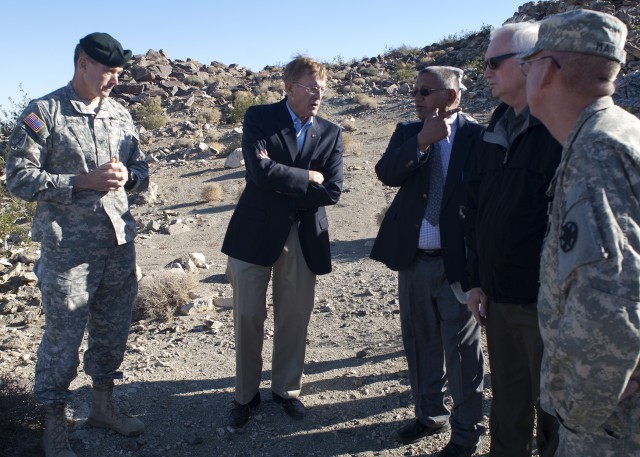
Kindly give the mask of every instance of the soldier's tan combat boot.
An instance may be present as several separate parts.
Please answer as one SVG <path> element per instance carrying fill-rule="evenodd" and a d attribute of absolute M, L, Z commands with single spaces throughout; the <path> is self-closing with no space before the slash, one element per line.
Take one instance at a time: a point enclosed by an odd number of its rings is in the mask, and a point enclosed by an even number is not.
<path fill-rule="evenodd" d="M 94 385 L 92 392 L 92 404 L 88 418 L 87 423 L 95 427 L 104 428 L 108 428 L 126 436 L 135 436 L 141 434 L 144 430 L 144 425 L 139 419 L 131 417 L 122 412 L 112 399 L 113 384 L 105 384 L 103 385 Z"/>
<path fill-rule="evenodd" d="M 77 457 L 77 455 L 72 451 L 68 441 L 67 430 L 67 422 L 64 409 L 64 404 L 59 404 L 45 407 L 45 427 L 43 437 L 43 447 L 46 457 Z"/>

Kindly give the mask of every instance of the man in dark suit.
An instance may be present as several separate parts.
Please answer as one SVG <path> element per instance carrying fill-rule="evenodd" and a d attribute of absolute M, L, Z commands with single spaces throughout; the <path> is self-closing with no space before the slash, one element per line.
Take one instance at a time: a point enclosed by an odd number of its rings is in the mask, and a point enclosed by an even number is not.
<path fill-rule="evenodd" d="M 387 149 L 375 168 L 379 179 L 386 185 L 400 188 L 384 218 L 370 256 L 399 272 L 398 281 L 402 336 L 408 364 L 411 388 L 415 403 L 416 419 L 398 431 L 398 440 L 407 445 L 423 437 L 452 429 L 451 440 L 438 456 L 470 456 L 475 454 L 481 433 L 484 361 L 480 345 L 479 326 L 466 306 L 465 290 L 469 289 L 466 271 L 466 251 L 460 209 L 465 197 L 465 173 L 471 166 L 473 149 L 479 142 L 483 128 L 458 112 L 462 88 L 462 71 L 452 67 L 427 67 L 419 72 L 413 94 L 419 122 L 400 123 L 392 136 Z M 444 404 L 445 380 L 455 403 L 452 414 Z"/>
<path fill-rule="evenodd" d="M 272 365 L 272 398 L 277 403 L 282 404 L 287 414 L 295 419 L 302 419 L 307 411 L 299 399 L 305 352 L 307 329 L 313 307 L 316 275 L 329 273 L 331 269 L 328 223 L 324 206 L 337 203 L 343 187 L 341 128 L 317 115 L 326 82 L 326 68 L 308 57 L 298 56 L 284 68 L 286 98 L 278 103 L 249 107 L 244 118 L 242 146 L 246 169 L 246 185 L 230 221 L 221 251 L 228 255 L 227 275 L 233 287 L 233 297 L 236 349 L 236 372 L 235 395 L 228 421 L 229 427 L 236 428 L 245 424 L 261 401 L 259 390 L 262 368 L 262 348 L 265 320 L 267 316 L 266 299 L 267 288 L 272 275 L 274 330 Z"/>

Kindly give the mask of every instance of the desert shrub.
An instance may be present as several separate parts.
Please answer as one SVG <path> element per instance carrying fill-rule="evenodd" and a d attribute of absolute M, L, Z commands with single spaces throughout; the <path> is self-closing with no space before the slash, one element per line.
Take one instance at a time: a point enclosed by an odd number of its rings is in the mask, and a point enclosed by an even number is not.
<path fill-rule="evenodd" d="M 19 88 L 21 95 L 20 100 L 16 101 L 9 97 L 10 107 L 6 108 L 0 105 L 0 168 L 4 168 L 5 163 L 4 158 L 6 157 L 7 149 L 7 141 L 17 122 L 19 117 L 29 103 L 29 99 L 26 93 L 20 84 Z"/>
<path fill-rule="evenodd" d="M 352 132 L 357 130 L 356 123 L 354 119 L 348 119 L 344 121 L 343 120 L 342 125 L 343 131 L 348 132 Z"/>
<path fill-rule="evenodd" d="M 248 108 L 256 104 L 256 99 L 251 93 L 247 92 L 236 92 L 234 99 L 233 106 L 230 111 L 227 119 L 228 123 L 237 123 L 242 122 L 245 113 Z"/>
<path fill-rule="evenodd" d="M 149 130 L 153 130 L 165 126 L 168 121 L 168 117 L 161 106 L 160 99 L 156 97 L 145 100 L 143 104 L 136 106 L 133 110 L 132 115 L 135 121 L 146 129 Z"/>
<path fill-rule="evenodd" d="M 217 183 L 208 183 L 202 188 L 201 195 L 202 200 L 209 202 L 218 201 L 222 201 L 223 194 L 223 190 L 221 185 Z"/>
<path fill-rule="evenodd" d="M 216 107 L 211 107 L 213 108 L 208 108 L 203 110 L 197 115 L 197 119 L 199 123 L 205 124 L 206 123 L 211 124 L 215 124 L 219 123 L 221 118 L 221 114 L 220 110 Z"/>
<path fill-rule="evenodd" d="M 174 269 L 170 270 L 162 270 L 152 275 L 144 277 L 139 283 L 139 291 L 133 313 L 134 320 L 147 319 L 157 319 L 161 321 L 171 321 L 177 310 L 189 300 L 189 292 L 195 289 L 197 282 L 195 275 Z"/>
<path fill-rule="evenodd" d="M 8 250 L 8 242 L 10 238 L 17 238 L 21 239 L 26 238 L 30 227 L 30 223 L 35 213 L 36 203 L 23 201 L 12 196 L 4 186 L 0 186 L 0 240 L 2 243 L 0 250 Z M 19 220 L 22 223 L 18 224 Z"/>
<path fill-rule="evenodd" d="M 172 145 L 172 148 L 189 148 L 193 146 L 195 141 L 191 138 L 182 137 L 184 138 L 180 138 L 176 139 Z"/>
<path fill-rule="evenodd" d="M 343 132 L 342 134 L 343 150 L 343 154 L 351 154 L 355 156 L 359 156 L 363 151 L 363 146 L 362 142 L 356 140 L 352 134 Z"/>
<path fill-rule="evenodd" d="M 189 75 L 184 78 L 183 82 L 188 85 L 193 86 L 201 87 L 205 85 L 205 81 L 201 78 L 195 75 Z"/>
<path fill-rule="evenodd" d="M 353 102 L 357 104 L 359 108 L 364 109 L 372 109 L 377 108 L 378 102 L 374 99 L 366 94 L 357 94 L 352 97 Z"/>
<path fill-rule="evenodd" d="M 362 68 L 360 71 L 361 74 L 367 76 L 378 76 L 380 72 L 380 70 L 374 67 L 364 67 L 366 68 Z"/>
<path fill-rule="evenodd" d="M 10 378 L 3 374 L 0 378 L 0 431 L 0 456 L 5 457 L 21 455 L 38 455 L 39 447 L 38 442 L 44 420 L 44 412 L 35 399 L 31 385 L 25 381 Z M 37 447 L 32 453 L 25 447 Z"/>
<path fill-rule="evenodd" d="M 406 64 L 402 63 L 396 68 L 395 75 L 397 82 L 410 82 L 414 80 L 416 76 L 415 70 L 413 66 Z"/>

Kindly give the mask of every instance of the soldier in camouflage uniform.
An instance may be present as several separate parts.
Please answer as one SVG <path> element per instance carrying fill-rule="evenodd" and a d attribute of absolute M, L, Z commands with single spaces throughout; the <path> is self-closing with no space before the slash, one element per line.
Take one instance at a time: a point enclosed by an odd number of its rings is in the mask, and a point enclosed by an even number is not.
<path fill-rule="evenodd" d="M 640 117 L 640 70 L 636 70 L 619 79 L 619 80 L 616 84 L 616 90 L 613 95 L 613 99 L 615 103 L 635 115 Z"/>
<path fill-rule="evenodd" d="M 640 358 L 640 120 L 613 104 L 614 80 L 625 58 L 626 25 L 612 16 L 588 10 L 575 10 L 547 18 L 541 25 L 538 42 L 532 49 L 520 55 L 522 72 L 527 76 L 527 98 L 532 111 L 564 147 L 560 165 L 549 190 L 553 197 L 549 228 L 543 250 L 538 310 L 541 332 L 545 346 L 541 378 L 541 404 L 561 422 L 559 447 L 556 456 L 591 456 L 606 457 L 640 455 L 640 403 L 638 362 Z"/>
<path fill-rule="evenodd" d="M 32 239 L 41 243 L 41 256 L 35 268 L 39 283 L 46 320 L 45 332 L 38 350 L 34 389 L 37 397 L 47 408 L 43 443 L 46 456 L 67 457 L 75 455 L 68 445 L 64 408 L 69 396 L 68 387 L 76 375 L 79 362 L 78 352 L 86 326 L 88 332 L 88 348 L 84 354 L 84 370 L 93 380 L 92 405 L 88 423 L 100 427 L 110 428 L 125 435 L 136 435 L 144 430 L 143 422 L 123 414 L 112 401 L 113 380 L 121 377 L 118 368 L 123 360 L 137 287 L 134 244 L 135 222 L 129 210 L 127 192 L 143 190 L 148 186 L 148 167 L 139 146 L 138 135 L 129 113 L 118 103 L 108 97 L 132 51 L 124 51 L 118 41 L 105 33 L 93 33 L 80 40 L 74 55 L 75 72 L 72 81 L 66 86 L 30 103 L 22 115 L 10 138 L 6 167 L 7 188 L 17 197 L 38 203 L 32 229 Z"/>

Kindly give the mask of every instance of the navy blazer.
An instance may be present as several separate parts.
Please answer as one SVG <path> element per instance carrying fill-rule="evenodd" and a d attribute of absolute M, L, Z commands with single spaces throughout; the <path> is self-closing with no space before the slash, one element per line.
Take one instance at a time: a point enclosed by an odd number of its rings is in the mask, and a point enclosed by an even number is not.
<path fill-rule="evenodd" d="M 387 186 L 400 187 L 383 220 L 370 255 L 372 259 L 385 263 L 390 269 L 398 271 L 407 268 L 414 260 L 418 247 L 419 233 L 428 200 L 429 174 L 428 162 L 430 149 L 419 159 L 417 148 L 417 136 L 423 125 L 422 121 L 398 124 L 385 152 L 376 165 L 375 170 L 381 182 Z M 439 225 L 445 272 L 449 283 L 460 282 L 464 291 L 469 289 L 468 274 L 466 270 L 466 250 L 463 222 L 461 216 L 461 206 L 465 204 L 466 194 L 465 176 L 473 169 L 474 151 L 480 143 L 484 128 L 458 113 L 458 125 L 452 148 L 451 155 L 444 186 Z"/>
<path fill-rule="evenodd" d="M 246 170 L 246 184 L 228 226 L 222 247 L 222 253 L 243 261 L 264 266 L 273 266 L 281 253 L 293 223 L 297 223 L 301 248 L 308 266 L 313 273 L 320 275 L 331 272 L 331 260 L 327 218 L 324 206 L 337 203 L 341 194 L 343 178 L 341 128 L 317 115 L 307 132 L 302 151 L 298 152 L 296 133 L 285 99 L 277 103 L 252 106 L 246 112 L 243 126 L 242 149 Z M 308 169 L 321 172 L 325 180 L 321 185 L 310 183 L 308 179 Z M 261 150 L 267 150 L 270 159 L 260 159 L 258 155 Z"/>

